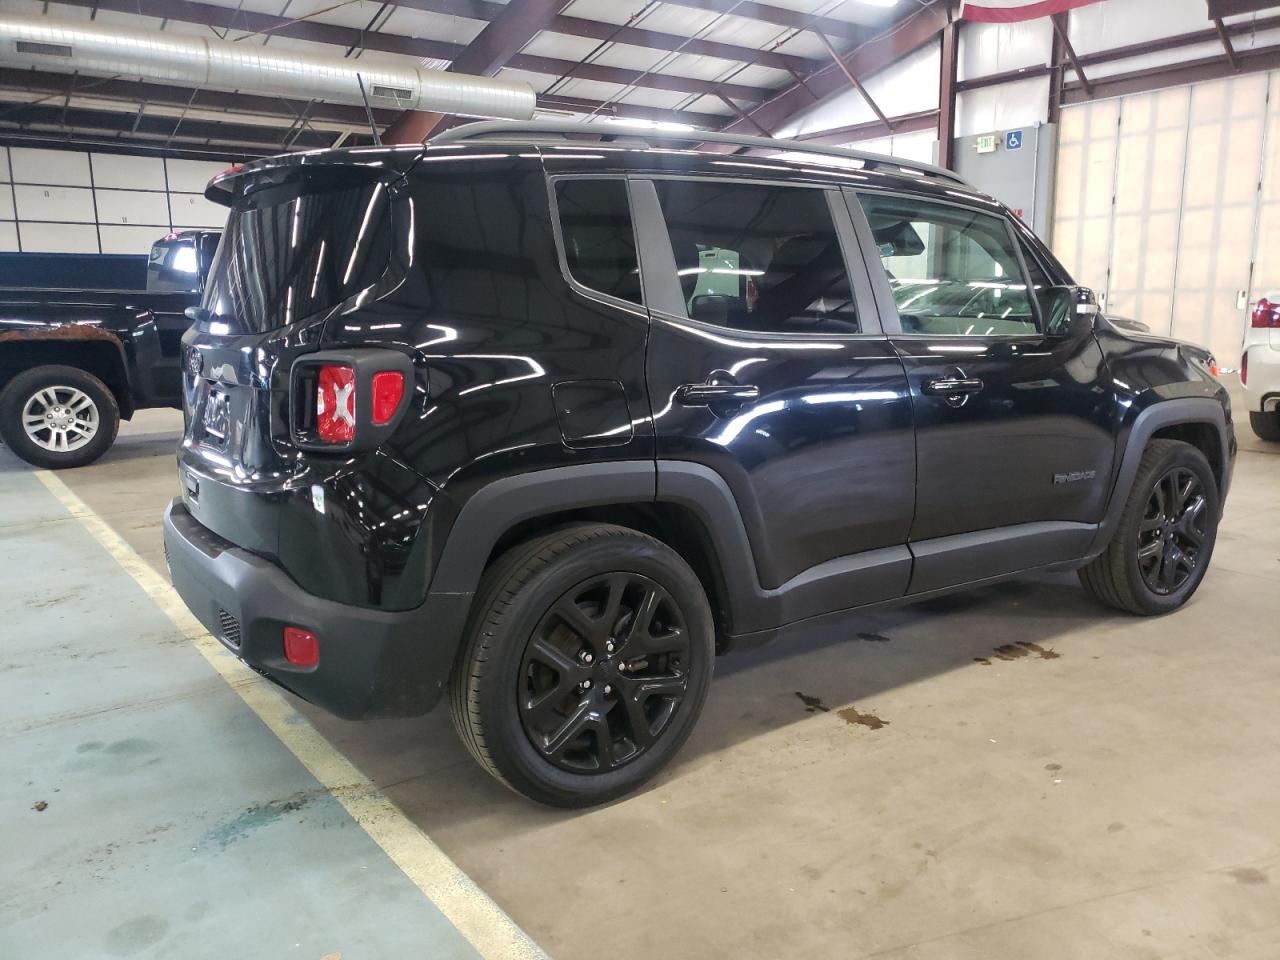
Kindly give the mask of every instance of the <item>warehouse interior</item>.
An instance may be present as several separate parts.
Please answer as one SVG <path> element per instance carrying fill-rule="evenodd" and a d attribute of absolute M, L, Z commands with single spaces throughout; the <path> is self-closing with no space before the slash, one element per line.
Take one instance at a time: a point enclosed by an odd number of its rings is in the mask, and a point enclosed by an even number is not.
<path fill-rule="evenodd" d="M 76 394 L 39 408 L 57 427 L 31 460 L 8 437 L 0 447 L 0 769 L 0 957 L 129 957 L 833 957 L 935 960 L 1089 957 L 1270 960 L 1280 954 L 1280 718 L 1275 620 L 1280 564 L 1280 5 L 1256 0 L 102 0 L 0 0 L 0 384 L 22 385 L 45 345 L 136 338 L 113 444 L 97 419 L 76 438 Z M 1183 344 L 1229 404 L 1222 426 L 1230 487 L 1204 582 L 1181 610 L 1141 618 L 1096 604 L 1064 564 L 950 593 L 789 622 L 768 644 L 733 647 L 717 659 L 703 714 L 675 759 L 633 793 L 575 810 L 534 803 L 494 780 L 457 736 L 448 703 L 423 715 L 349 721 L 285 689 L 208 627 L 175 584 L 163 521 L 171 501 L 197 494 L 174 460 L 193 445 L 191 327 L 213 318 L 202 277 L 229 219 L 217 188 L 286 154 L 299 164 L 471 149 L 458 185 L 484 181 L 487 154 L 457 138 L 465 123 L 498 119 L 547 128 L 580 121 L 597 160 L 616 150 L 714 162 L 725 176 L 786 177 L 799 168 L 853 190 L 855 176 L 884 169 L 964 202 L 974 192 L 1043 244 L 1114 333 Z M 460 391 L 528 387 L 518 349 L 476 340 L 498 372 Z M 877 468 L 863 459 L 812 485 L 799 473 L 788 496 L 819 498 Z M 102 302 L 133 317 L 119 338 L 93 312 Z M 432 318 L 446 351 L 461 310 Z M 721 447 L 752 421 L 719 415 Z M 326 511 L 308 475 L 288 491 Z M 1018 474 L 1014 446 L 989 474 Z M 93 463 L 55 459 L 95 445 Z M 660 396 L 635 423 L 663 420 Z M 412 229 L 438 229 L 424 204 Z M 1063 424 L 1036 422 L 1050 447 Z M 1152 396 L 1191 396 L 1157 381 Z"/>

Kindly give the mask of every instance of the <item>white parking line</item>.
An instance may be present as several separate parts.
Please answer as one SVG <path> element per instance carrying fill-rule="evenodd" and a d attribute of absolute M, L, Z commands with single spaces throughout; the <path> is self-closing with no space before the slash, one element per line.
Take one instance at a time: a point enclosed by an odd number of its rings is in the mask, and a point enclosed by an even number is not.
<path fill-rule="evenodd" d="M 496 960 L 530 960 L 547 955 L 418 827 L 301 716 L 271 684 L 244 665 L 211 636 L 193 616 L 171 585 L 145 562 L 123 539 L 53 473 L 41 469 L 34 473 L 70 513 L 118 563 L 242 699 L 373 840 L 485 959 Z"/>

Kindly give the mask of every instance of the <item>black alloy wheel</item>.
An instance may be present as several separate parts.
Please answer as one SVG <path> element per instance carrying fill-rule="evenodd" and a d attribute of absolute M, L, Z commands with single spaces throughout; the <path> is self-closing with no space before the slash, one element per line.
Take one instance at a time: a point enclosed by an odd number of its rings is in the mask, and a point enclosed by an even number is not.
<path fill-rule="evenodd" d="M 695 725 L 710 690 L 715 652 L 715 624 L 703 584 L 685 559 L 668 545 L 635 529 L 600 523 L 580 523 L 557 529 L 511 547 L 488 566 L 474 601 L 467 635 L 451 679 L 453 721 L 464 744 L 479 763 L 506 786 L 536 801 L 560 807 L 586 807 L 615 799 L 646 783 L 676 755 Z"/>
<path fill-rule="evenodd" d="M 1200 479 L 1188 468 L 1175 467 L 1160 477 L 1152 487 L 1138 531 L 1138 563 L 1144 582 L 1156 594 L 1166 596 L 1180 589 L 1195 572 L 1207 534 L 1206 500 Z"/>
<path fill-rule="evenodd" d="M 1079 570 L 1079 577 L 1087 592 L 1101 603 L 1126 612 L 1146 616 L 1168 614 L 1185 604 L 1198 589 L 1210 563 L 1221 513 L 1221 501 L 1217 478 L 1203 451 L 1185 442 L 1163 438 L 1150 441 L 1144 450 L 1109 542 L 1100 554 Z"/>
<path fill-rule="evenodd" d="M 660 737 L 684 702 L 688 686 L 689 638 L 681 612 L 668 591 L 649 577 L 629 572 L 614 572 L 582 582 L 564 593 L 543 616 L 526 647 L 520 672 L 519 706 L 523 728 L 537 751 L 557 768 L 576 773 L 606 773 L 637 759 Z"/>

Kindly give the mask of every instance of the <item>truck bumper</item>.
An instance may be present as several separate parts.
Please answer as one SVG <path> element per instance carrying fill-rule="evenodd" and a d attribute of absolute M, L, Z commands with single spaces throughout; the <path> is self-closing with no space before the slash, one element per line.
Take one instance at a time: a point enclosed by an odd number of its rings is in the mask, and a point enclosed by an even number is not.
<path fill-rule="evenodd" d="M 1248 382 L 1242 385 L 1245 407 L 1251 413 L 1280 411 L 1280 331 L 1270 331 L 1272 335 L 1270 341 L 1250 344 L 1245 348 L 1248 359 Z"/>
<path fill-rule="evenodd" d="M 304 699 L 340 717 L 351 719 L 421 715 L 436 706 L 449 676 L 470 608 L 471 594 L 429 594 L 421 608 L 402 611 L 386 611 L 333 602 L 307 593 L 270 561 L 222 539 L 195 520 L 177 498 L 166 509 L 163 526 L 166 557 L 174 587 L 199 621 L 232 652 L 255 670 Z M 284 656 L 283 631 L 286 626 L 301 627 L 319 638 L 319 662 L 305 669 L 289 663 Z"/>

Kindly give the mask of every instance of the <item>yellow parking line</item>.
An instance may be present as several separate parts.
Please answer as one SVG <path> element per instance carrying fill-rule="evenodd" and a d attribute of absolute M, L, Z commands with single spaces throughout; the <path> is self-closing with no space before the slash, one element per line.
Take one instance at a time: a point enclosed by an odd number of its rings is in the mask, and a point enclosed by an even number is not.
<path fill-rule="evenodd" d="M 245 666 L 208 633 L 192 615 L 171 585 L 145 562 L 117 533 L 50 471 L 39 470 L 34 474 L 144 591 L 219 674 L 401 870 L 484 957 L 494 960 L 545 958 L 543 951 L 404 813 L 309 724 L 270 683 Z"/>

